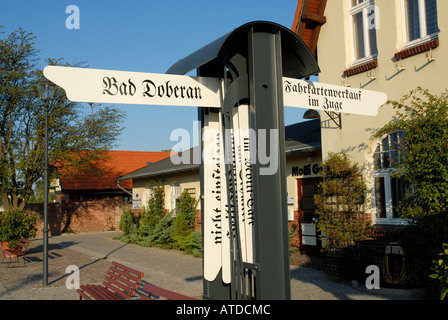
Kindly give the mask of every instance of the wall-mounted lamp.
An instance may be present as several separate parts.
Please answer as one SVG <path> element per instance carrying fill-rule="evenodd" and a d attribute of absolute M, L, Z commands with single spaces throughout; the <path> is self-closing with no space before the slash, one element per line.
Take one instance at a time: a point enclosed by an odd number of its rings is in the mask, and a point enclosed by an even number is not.
<path fill-rule="evenodd" d="M 319 112 L 313 109 L 308 109 L 303 116 L 304 119 L 313 119 L 320 118 L 320 116 Z"/>

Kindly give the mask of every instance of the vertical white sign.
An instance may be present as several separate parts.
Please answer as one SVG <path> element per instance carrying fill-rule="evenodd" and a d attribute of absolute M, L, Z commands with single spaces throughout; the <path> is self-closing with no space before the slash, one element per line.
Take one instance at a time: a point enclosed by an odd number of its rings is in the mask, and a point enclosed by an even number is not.
<path fill-rule="evenodd" d="M 243 261 L 246 261 L 246 236 L 244 223 L 245 217 L 244 199 L 243 186 L 243 182 L 241 174 L 243 169 L 242 168 L 242 150 L 241 137 L 240 135 L 241 131 L 239 119 L 239 108 L 234 106 L 232 115 L 233 137 L 232 141 L 233 143 L 233 158 L 234 178 L 234 183 L 233 187 L 235 200 L 234 205 L 236 205 L 238 214 L 237 230 L 238 230 L 241 248 L 241 257 Z"/>
<path fill-rule="evenodd" d="M 220 158 L 221 176 L 221 201 L 222 223 L 222 271 L 222 281 L 227 284 L 231 283 L 231 269 L 232 259 L 230 251 L 230 226 L 229 226 L 231 219 L 232 209 L 228 200 L 228 196 L 229 173 L 226 173 L 226 161 L 230 161 L 226 156 L 227 148 L 225 148 L 225 144 L 229 145 L 229 135 L 225 137 L 224 126 L 222 116 L 220 116 L 219 121 L 221 137 L 222 137 L 220 147 L 221 154 Z"/>
<path fill-rule="evenodd" d="M 234 165 L 236 169 L 235 193 L 237 194 L 238 220 L 238 227 L 241 245 L 242 261 L 249 263 L 253 263 L 253 256 L 254 252 L 253 247 L 254 222 L 253 215 L 253 189 L 252 168 L 250 154 L 250 141 L 256 137 L 251 137 L 249 126 L 249 112 L 248 105 L 241 105 L 233 110 L 233 120 L 234 146 L 235 160 Z"/>
<path fill-rule="evenodd" d="M 222 138 L 221 134 L 219 117 L 221 113 L 210 112 L 210 115 L 204 117 L 203 146 L 204 190 L 204 222 L 204 278 L 208 281 L 214 281 L 220 271 L 222 263 L 221 255 L 223 235 L 222 228 L 223 213 L 221 208 L 222 192 L 223 187 L 221 178 L 224 174 L 221 165 L 221 142 Z"/>

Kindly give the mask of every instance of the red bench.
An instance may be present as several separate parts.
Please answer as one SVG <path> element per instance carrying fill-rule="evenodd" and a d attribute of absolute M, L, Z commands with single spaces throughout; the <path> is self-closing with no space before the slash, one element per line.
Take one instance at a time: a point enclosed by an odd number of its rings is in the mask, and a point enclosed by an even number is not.
<path fill-rule="evenodd" d="M 80 296 L 80 299 L 91 300 L 122 300 L 134 297 L 141 283 L 144 273 L 120 264 L 116 262 L 113 262 L 107 273 L 102 284 L 94 285 L 90 284 L 86 285 L 81 285 L 77 292 Z"/>
<path fill-rule="evenodd" d="M 148 283 L 145 283 L 143 287 L 143 292 L 148 294 L 148 296 L 142 295 L 140 296 L 140 300 L 154 300 L 158 299 L 163 298 L 167 300 L 197 300 L 193 298 L 185 295 L 184 295 L 171 291 L 162 288 Z"/>
<path fill-rule="evenodd" d="M 12 262 L 12 258 L 16 258 L 18 263 L 19 262 L 19 258 L 22 257 L 24 264 L 25 267 L 26 265 L 26 260 L 25 255 L 26 257 L 26 252 L 31 241 L 27 239 L 21 238 L 18 243 L 16 248 L 14 249 L 10 249 L 8 248 L 2 249 L 3 256 L 4 258 L 2 262 L 3 264 L 4 259 L 9 258 L 9 263 L 8 268 L 10 267 Z"/>

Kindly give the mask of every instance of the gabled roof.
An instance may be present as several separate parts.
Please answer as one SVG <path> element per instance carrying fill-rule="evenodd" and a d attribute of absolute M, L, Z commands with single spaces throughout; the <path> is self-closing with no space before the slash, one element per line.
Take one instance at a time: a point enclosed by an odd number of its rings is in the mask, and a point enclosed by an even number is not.
<path fill-rule="evenodd" d="M 142 167 L 146 167 L 148 163 L 155 163 L 170 156 L 170 152 L 151 152 L 129 151 L 106 151 L 106 158 L 98 163 L 97 168 L 101 174 L 95 173 L 86 174 L 69 179 L 62 176 L 60 180 L 62 191 L 77 190 L 114 190 L 119 189 L 116 182 L 117 178 L 128 172 L 134 171 Z M 124 188 L 132 189 L 132 181 L 127 181 L 120 185 Z"/>
<path fill-rule="evenodd" d="M 285 127 L 285 148 L 286 154 L 313 150 L 321 148 L 321 140 L 320 119 L 312 119 L 314 120 L 305 121 Z M 182 159 L 189 159 L 184 163 L 178 164 L 174 164 L 170 157 L 148 166 L 122 176 L 117 179 L 119 181 L 123 181 L 131 179 L 156 177 L 167 174 L 172 174 L 187 171 L 199 170 L 200 164 L 194 163 L 193 159 L 201 159 L 199 146 L 186 150 L 178 155 Z"/>
<path fill-rule="evenodd" d="M 117 180 L 120 181 L 139 178 L 145 178 L 159 176 L 166 174 L 170 174 L 182 172 L 186 171 L 199 170 L 200 164 L 195 163 L 194 159 L 199 159 L 200 150 L 199 147 L 195 147 L 184 151 L 178 154 L 178 157 L 187 160 L 179 164 L 174 164 L 171 158 L 167 158 L 162 160 L 158 162 L 132 172 L 118 178 Z M 196 157 L 192 156 L 197 153 Z"/>

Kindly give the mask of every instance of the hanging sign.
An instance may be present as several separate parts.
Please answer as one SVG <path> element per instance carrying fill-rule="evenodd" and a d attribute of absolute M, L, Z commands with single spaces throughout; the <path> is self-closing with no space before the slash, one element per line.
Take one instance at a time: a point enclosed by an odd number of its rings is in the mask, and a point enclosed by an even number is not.
<path fill-rule="evenodd" d="M 51 66 L 47 66 L 44 70 L 45 77 L 65 90 L 68 100 L 76 102 L 88 102 L 122 104 L 153 105 L 221 107 L 221 102 L 219 93 L 220 81 L 215 78 L 197 77 L 148 73 L 93 69 Z"/>
<path fill-rule="evenodd" d="M 141 209 L 142 207 L 142 198 L 140 194 L 138 193 L 133 193 L 132 202 L 133 209 Z"/>
<path fill-rule="evenodd" d="M 284 77 L 283 80 L 283 93 L 285 106 L 293 107 L 326 111 L 331 111 L 339 113 L 347 113 L 372 116 L 376 116 L 380 107 L 387 102 L 387 96 L 385 93 L 341 86 L 331 85 L 318 82 L 307 81 Z"/>

